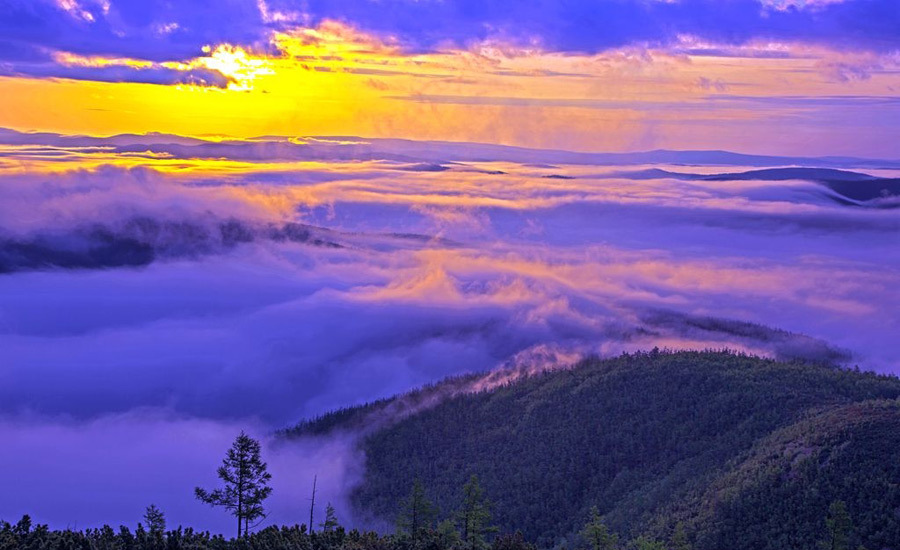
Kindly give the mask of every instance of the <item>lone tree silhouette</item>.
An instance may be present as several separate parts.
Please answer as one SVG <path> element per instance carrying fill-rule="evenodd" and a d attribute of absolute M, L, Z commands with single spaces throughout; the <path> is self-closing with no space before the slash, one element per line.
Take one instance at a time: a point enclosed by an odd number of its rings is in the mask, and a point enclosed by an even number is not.
<path fill-rule="evenodd" d="M 195 497 L 211 506 L 222 506 L 237 518 L 238 530 L 238 538 L 248 535 L 251 521 L 265 517 L 263 502 L 273 490 L 267 485 L 272 476 L 267 471 L 267 464 L 261 460 L 259 442 L 248 436 L 242 431 L 235 440 L 217 471 L 218 476 L 225 484 L 223 488 L 216 489 L 211 492 L 199 487 L 195 487 Z"/>
<path fill-rule="evenodd" d="M 143 517 L 151 534 L 164 533 L 166 529 L 166 524 L 163 512 L 153 504 L 150 504 L 146 509 Z"/>

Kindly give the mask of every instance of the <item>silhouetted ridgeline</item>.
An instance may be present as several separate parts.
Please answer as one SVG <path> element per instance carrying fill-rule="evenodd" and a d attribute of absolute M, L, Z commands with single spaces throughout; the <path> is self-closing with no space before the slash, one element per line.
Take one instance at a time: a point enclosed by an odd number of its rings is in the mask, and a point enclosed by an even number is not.
<path fill-rule="evenodd" d="M 0 234 L 0 274 L 26 271 L 56 269 L 95 269 L 145 266 L 159 259 L 194 258 L 231 249 L 241 244 L 261 240 L 301 243 L 322 247 L 337 248 L 341 245 L 330 240 L 332 233 L 325 229 L 295 223 L 260 225 L 247 224 L 234 219 L 195 221 L 160 221 L 145 217 L 136 217 L 123 223 L 110 225 L 94 224 L 56 233 L 11 237 Z"/>
<path fill-rule="evenodd" d="M 830 504 L 844 500 L 853 526 L 852 549 L 863 543 L 869 549 L 900 548 L 900 379 L 800 362 L 788 363 L 723 352 L 650 352 L 603 360 L 586 360 L 575 367 L 524 378 L 515 383 L 476 393 L 448 392 L 449 398 L 368 431 L 361 444 L 366 454 L 366 475 L 352 497 L 360 511 L 391 521 L 398 515 L 398 506 L 417 476 L 444 516 L 453 510 L 466 479 L 477 473 L 492 504 L 494 522 L 505 532 L 519 531 L 542 547 L 574 544 L 592 506 L 597 506 L 609 527 L 625 541 L 643 535 L 669 541 L 678 523 L 683 523 L 695 549 L 751 549 L 814 548 L 824 534 Z M 336 413 L 300 427 L 293 435 L 358 428 L 366 413 L 389 408 L 390 401 Z"/>

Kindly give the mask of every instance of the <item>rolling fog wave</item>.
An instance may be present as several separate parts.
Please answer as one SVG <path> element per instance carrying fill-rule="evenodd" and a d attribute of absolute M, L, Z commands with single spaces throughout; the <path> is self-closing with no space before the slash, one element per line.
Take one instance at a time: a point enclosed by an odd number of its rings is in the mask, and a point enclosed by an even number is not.
<path fill-rule="evenodd" d="M 653 348 L 731 348 L 787 359 L 803 359 L 897 373 L 900 358 L 895 339 L 900 330 L 900 219 L 895 209 L 898 163 L 844 159 L 783 159 L 712 152 L 594 155 L 473 145 L 357 140 L 293 140 L 216 144 L 176 137 L 119 136 L 106 139 L 7 132 L 0 150 L 0 431 L 15 449 L 7 458 L 34 480 L 56 467 L 51 458 L 35 463 L 24 459 L 44 451 L 28 431 L 59 433 L 72 458 L 89 464 L 97 449 L 106 449 L 112 462 L 148 469 L 209 461 L 210 473 L 231 432 L 246 425 L 263 434 L 332 409 L 393 395 L 447 376 L 490 369 L 549 347 L 567 358 Z M 338 456 L 346 459 L 322 499 L 339 501 L 358 462 L 341 442 L 329 442 L 316 460 L 293 458 L 298 450 L 272 450 L 274 462 L 295 481 L 279 486 L 273 519 L 301 521 L 307 480 Z M 228 529 L 190 496 L 195 481 L 160 477 L 162 495 L 123 479 L 136 511 L 157 498 L 175 521 Z M 70 523 L 73 506 L 52 506 L 37 498 L 28 508 L 40 521 Z M 157 441 L 158 461 L 146 461 L 140 443 L 120 436 L 131 429 Z M 103 477 L 103 461 L 73 477 L 72 494 Z M 84 507 L 78 521 L 89 524 L 111 520 L 107 509 Z M 19 505 L 0 495 L 0 519 L 22 513 Z"/>

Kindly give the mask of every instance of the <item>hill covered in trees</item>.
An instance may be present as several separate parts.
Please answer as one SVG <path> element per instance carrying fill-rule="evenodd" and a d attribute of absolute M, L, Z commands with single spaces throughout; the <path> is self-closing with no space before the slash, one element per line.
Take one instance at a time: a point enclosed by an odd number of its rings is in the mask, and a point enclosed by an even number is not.
<path fill-rule="evenodd" d="M 504 533 L 518 530 L 541 547 L 583 543 L 579 534 L 595 506 L 604 523 L 625 542 L 644 536 L 670 542 L 680 524 L 694 549 L 750 549 L 815 548 L 828 530 L 837 503 L 848 524 L 850 548 L 900 548 L 900 379 L 821 365 L 780 362 L 724 352 L 653 352 L 602 360 L 590 358 L 571 368 L 527 377 L 484 391 L 460 391 L 472 378 L 449 380 L 447 397 L 440 401 L 441 384 L 411 396 L 419 404 L 389 422 L 383 417 L 397 405 L 389 400 L 332 414 L 289 431 L 290 437 L 344 428 L 363 430 L 361 444 L 367 456 L 364 478 L 352 497 L 359 510 L 393 521 L 416 478 L 439 510 L 438 517 L 451 517 L 467 480 L 477 475 L 490 502 L 494 522 Z M 365 429 L 367 417 L 380 419 Z"/>

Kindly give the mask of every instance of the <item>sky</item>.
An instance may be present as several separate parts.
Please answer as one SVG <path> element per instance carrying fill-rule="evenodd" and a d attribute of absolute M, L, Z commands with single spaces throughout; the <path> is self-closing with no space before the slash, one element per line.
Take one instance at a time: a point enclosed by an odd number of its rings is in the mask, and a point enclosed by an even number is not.
<path fill-rule="evenodd" d="M 585 356 L 649 349 L 723 348 L 898 374 L 900 319 L 900 144 L 900 4 L 893 0 L 618 0 L 596 1 L 230 0 L 208 1 L 0 0 L 0 442 L 0 519 L 13 521 L 25 513 L 54 527 L 136 524 L 145 506 L 155 502 L 176 523 L 230 533 L 231 519 L 193 499 L 194 485 L 214 486 L 216 467 L 234 436 L 243 429 L 260 438 L 274 478 L 269 523 L 302 523 L 314 474 L 318 476 L 320 502 L 334 501 L 342 518 L 365 522 L 347 501 L 365 466 L 352 434 L 285 443 L 274 432 L 333 409 L 394 395 L 454 375 L 506 367 L 553 368 Z"/>
<path fill-rule="evenodd" d="M 0 115 L 5 126 L 17 129 L 105 135 L 130 132 L 161 132 L 195 136 L 336 135 L 468 141 L 578 150 L 723 149 L 769 154 L 897 156 L 895 127 L 900 123 L 898 35 L 899 6 L 894 0 L 601 0 L 597 1 L 329 0 L 116 1 L 112 0 L 3 0 L 0 4 L 0 76 L 5 96 Z"/>

